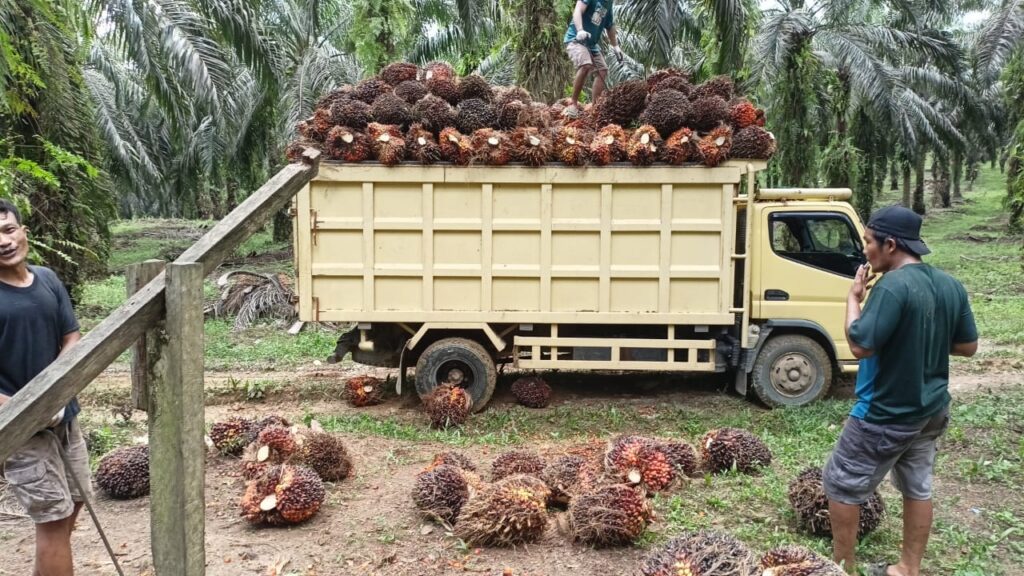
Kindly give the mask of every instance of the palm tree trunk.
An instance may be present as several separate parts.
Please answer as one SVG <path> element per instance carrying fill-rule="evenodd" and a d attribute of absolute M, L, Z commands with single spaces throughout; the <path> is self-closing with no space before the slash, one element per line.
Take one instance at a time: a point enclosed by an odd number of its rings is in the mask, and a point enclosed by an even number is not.
<path fill-rule="evenodd" d="M 957 203 L 962 203 L 964 199 L 962 194 L 961 187 L 963 160 L 963 154 L 958 150 L 953 152 L 952 173 L 953 201 Z"/>
<path fill-rule="evenodd" d="M 907 208 L 910 208 L 911 204 L 911 166 L 909 162 L 903 162 L 901 167 L 902 173 L 902 205 Z"/>
<path fill-rule="evenodd" d="M 918 214 L 923 215 L 926 213 L 926 209 L 924 197 L 925 163 L 925 154 L 923 149 L 915 160 L 915 175 L 916 179 L 913 194 L 912 209 Z"/>
<path fill-rule="evenodd" d="M 899 163 L 896 158 L 892 158 L 889 163 L 890 183 L 890 190 L 895 191 L 899 189 Z"/>

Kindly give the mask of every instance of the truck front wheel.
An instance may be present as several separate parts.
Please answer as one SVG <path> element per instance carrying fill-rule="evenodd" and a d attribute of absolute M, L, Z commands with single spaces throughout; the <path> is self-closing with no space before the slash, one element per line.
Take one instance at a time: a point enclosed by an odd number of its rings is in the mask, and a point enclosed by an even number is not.
<path fill-rule="evenodd" d="M 827 354 L 818 343 L 808 337 L 800 335 L 779 335 L 769 339 L 760 351 L 754 363 L 751 378 L 752 387 L 759 399 L 770 407 L 789 406 L 801 406 L 817 400 L 826 395 L 832 383 L 832 364 Z"/>
<path fill-rule="evenodd" d="M 415 384 L 417 392 L 421 399 L 426 397 L 436 386 L 447 383 L 459 386 L 466 389 L 472 399 L 472 411 L 477 412 L 484 408 L 493 394 L 496 383 L 496 369 L 494 360 L 487 350 L 477 342 L 463 338 L 447 338 L 438 341 L 427 347 L 420 356 L 416 365 Z"/>

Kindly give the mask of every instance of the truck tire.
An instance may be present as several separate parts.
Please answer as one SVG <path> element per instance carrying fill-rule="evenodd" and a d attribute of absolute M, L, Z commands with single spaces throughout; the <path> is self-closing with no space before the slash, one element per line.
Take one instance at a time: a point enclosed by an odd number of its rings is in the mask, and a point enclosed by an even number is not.
<path fill-rule="evenodd" d="M 751 375 L 751 385 L 758 398 L 769 407 L 800 406 L 816 401 L 826 395 L 832 383 L 832 363 L 827 353 L 817 342 L 806 336 L 789 334 L 772 337 L 765 344 L 756 358 Z"/>
<path fill-rule="evenodd" d="M 490 399 L 495 389 L 497 375 L 494 359 L 488 351 L 478 343 L 464 338 L 446 338 L 432 344 L 423 351 L 416 365 L 415 384 L 417 392 L 421 399 L 425 397 L 437 386 L 446 382 L 453 382 L 466 389 L 472 399 L 472 411 L 477 412 L 483 409 Z"/>

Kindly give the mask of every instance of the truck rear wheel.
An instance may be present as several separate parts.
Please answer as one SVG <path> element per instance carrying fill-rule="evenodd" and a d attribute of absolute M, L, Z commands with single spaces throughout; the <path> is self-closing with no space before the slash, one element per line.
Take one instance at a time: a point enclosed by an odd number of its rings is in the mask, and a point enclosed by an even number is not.
<path fill-rule="evenodd" d="M 417 392 L 421 399 L 427 396 L 436 386 L 446 383 L 457 385 L 466 389 L 473 401 L 472 410 L 478 412 L 484 408 L 493 394 L 496 383 L 496 369 L 494 360 L 489 352 L 477 342 L 463 338 L 447 338 L 431 344 L 420 356 L 416 366 L 415 384 Z"/>
<path fill-rule="evenodd" d="M 828 355 L 817 342 L 808 337 L 800 335 L 781 335 L 768 339 L 755 360 L 751 376 L 752 388 L 760 400 L 770 407 L 789 406 L 801 406 L 817 400 L 826 395 L 832 383 L 832 364 Z"/>

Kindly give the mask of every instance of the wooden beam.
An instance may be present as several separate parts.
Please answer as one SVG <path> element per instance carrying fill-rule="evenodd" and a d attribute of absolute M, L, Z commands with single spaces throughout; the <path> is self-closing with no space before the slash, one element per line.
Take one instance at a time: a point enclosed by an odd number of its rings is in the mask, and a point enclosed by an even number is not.
<path fill-rule="evenodd" d="M 147 341 L 153 342 L 156 337 L 156 332 L 161 326 L 154 326 L 143 334 L 132 348 L 131 380 L 132 384 L 131 395 L 131 401 L 134 409 L 148 411 L 149 397 L 147 373 L 148 364 L 147 357 Z M 125 274 L 127 295 L 131 296 L 140 290 L 163 271 L 166 262 L 160 260 L 147 260 L 141 263 L 132 264 L 127 267 Z"/>
<path fill-rule="evenodd" d="M 205 574 L 205 552 L 204 543 L 205 521 L 204 367 L 203 282 L 205 276 L 202 263 L 173 263 L 167 266 L 166 301 L 166 340 L 161 343 L 163 349 L 158 362 L 152 364 L 149 421 L 151 492 L 151 544 L 156 575 L 200 576 Z"/>

